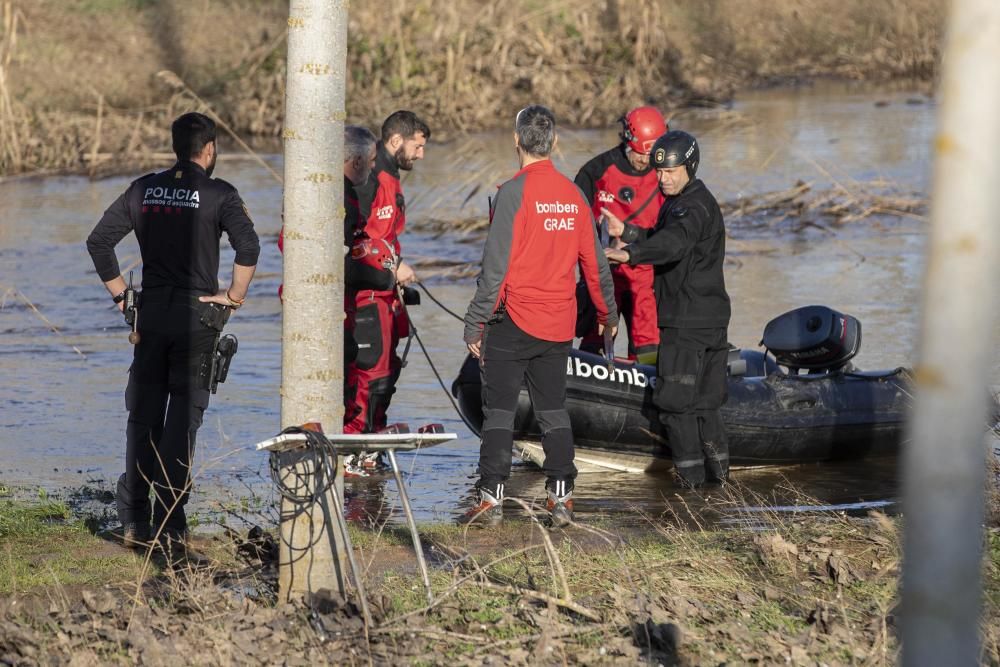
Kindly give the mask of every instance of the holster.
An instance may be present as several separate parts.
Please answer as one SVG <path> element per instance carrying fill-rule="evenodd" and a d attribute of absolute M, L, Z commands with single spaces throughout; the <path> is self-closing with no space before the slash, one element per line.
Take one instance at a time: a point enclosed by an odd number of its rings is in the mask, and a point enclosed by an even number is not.
<path fill-rule="evenodd" d="M 199 302 L 198 310 L 201 324 L 218 332 L 222 332 L 232 312 L 232 308 L 213 303 L 203 303 Z"/>
<path fill-rule="evenodd" d="M 208 328 L 217 332 L 214 340 L 212 352 L 202 357 L 199 367 L 199 380 L 202 388 L 208 390 L 213 394 L 217 392 L 217 387 L 220 382 L 225 382 L 231 361 L 238 348 L 238 342 L 234 335 L 228 334 L 222 337 L 221 333 L 232 312 L 232 308 L 213 303 L 199 303 L 198 308 L 200 323 Z"/>
<path fill-rule="evenodd" d="M 226 381 L 231 361 L 238 349 L 238 341 L 234 335 L 230 334 L 224 336 L 216 334 L 212 352 L 202 356 L 199 369 L 199 379 L 202 389 L 208 390 L 213 394 L 217 393 L 218 384 Z"/>

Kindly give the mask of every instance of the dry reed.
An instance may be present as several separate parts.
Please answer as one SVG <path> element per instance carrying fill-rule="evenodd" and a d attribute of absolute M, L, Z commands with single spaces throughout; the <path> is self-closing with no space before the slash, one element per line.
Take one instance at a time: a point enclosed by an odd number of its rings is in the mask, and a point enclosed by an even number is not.
<path fill-rule="evenodd" d="M 428 118 L 438 139 L 477 128 L 505 126 L 515 108 L 531 102 L 547 102 L 567 126 L 606 126 L 631 105 L 654 102 L 669 111 L 685 104 L 727 99 L 733 90 L 763 82 L 829 74 L 854 78 L 914 78 L 927 83 L 937 69 L 944 0 L 891 0 L 874 6 L 862 0 L 712 0 L 696 3 L 673 0 L 557 0 L 546 3 L 524 0 L 485 3 L 474 0 L 417 0 L 386 7 L 376 2 L 351 7 L 348 51 L 348 112 L 352 120 L 376 124 L 396 107 L 412 108 Z M 223 3 L 116 3 L 114 12 L 100 4 L 57 0 L 5 0 L 0 48 L 0 175 L 56 170 L 91 171 L 97 175 L 150 163 L 149 154 L 168 151 L 167 121 L 200 97 L 239 135 L 280 135 L 284 104 L 284 48 L 287 2 L 234 0 Z M 156 72 L 166 69 L 181 73 L 191 94 L 178 97 L 153 80 Z M 225 25 L 225 30 L 187 31 L 185 25 Z M 76 66 L 82 52 L 96 55 L 84 70 Z M 96 137 L 108 157 L 92 156 Z M 97 108 L 102 114 L 100 134 L 94 133 Z M 83 21 L 95 29 L 75 29 Z"/>
<path fill-rule="evenodd" d="M 15 107 L 12 101 L 8 81 L 8 72 L 17 43 L 19 26 L 23 19 L 23 12 L 15 9 L 11 1 L 0 3 L 0 173 L 21 171 L 23 162 L 22 135 L 25 131 L 21 108 Z"/>
<path fill-rule="evenodd" d="M 811 228 L 818 229 L 864 261 L 864 256 L 848 244 L 835 238 L 842 227 L 863 222 L 874 225 L 881 225 L 895 219 L 925 220 L 927 201 L 921 194 L 897 192 L 892 185 L 881 181 L 853 184 L 850 192 L 843 186 L 815 190 L 812 184 L 800 181 L 788 189 L 751 196 L 721 203 L 729 236 L 738 242 L 763 231 L 770 235 L 775 232 L 796 233 Z M 409 229 L 440 235 L 447 233 L 452 240 L 464 237 L 475 242 L 485 234 L 489 225 L 486 217 L 471 217 L 455 221 L 435 218 L 416 218 Z M 478 274 L 480 264 L 434 257 L 411 256 L 407 259 L 423 279 L 459 279 L 472 277 Z M 739 265 L 739 260 L 734 256 L 732 260 Z"/>
<path fill-rule="evenodd" d="M 16 287 L 8 287 L 0 296 L 0 310 L 3 310 L 6 305 L 7 297 L 12 296 L 21 301 L 34 315 L 38 319 L 54 334 L 64 340 L 64 335 L 61 329 L 45 316 L 32 300 Z M 83 359 L 87 358 L 85 354 L 75 344 L 67 343 L 77 355 Z"/>
<path fill-rule="evenodd" d="M 926 198 L 920 195 L 894 192 L 891 185 L 881 181 L 859 184 L 850 192 L 842 186 L 817 191 L 810 183 L 799 181 L 787 190 L 762 194 L 722 203 L 721 207 L 730 230 L 764 225 L 771 228 L 790 227 L 796 231 L 807 225 L 823 228 L 820 220 L 835 228 L 866 219 L 891 218 L 910 218 L 924 222 L 927 205 Z"/>

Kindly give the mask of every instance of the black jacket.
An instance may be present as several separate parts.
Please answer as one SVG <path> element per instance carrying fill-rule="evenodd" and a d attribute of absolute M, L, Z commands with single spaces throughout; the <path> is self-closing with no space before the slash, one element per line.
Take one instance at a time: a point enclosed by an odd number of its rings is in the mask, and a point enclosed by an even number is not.
<path fill-rule="evenodd" d="M 660 327 L 693 328 L 726 328 L 731 316 L 730 300 L 726 291 L 723 270 L 725 258 L 725 230 L 723 217 L 715 198 L 700 180 L 695 179 L 678 195 L 667 198 L 660 210 L 656 225 L 649 230 L 628 224 L 621 238 L 626 242 L 630 265 L 654 264 L 654 286 Z"/>
<path fill-rule="evenodd" d="M 87 247 L 101 280 L 106 282 L 120 276 L 120 271 L 114 248 L 131 230 L 135 232 L 143 261 L 142 288 L 147 289 L 166 286 L 210 294 L 217 293 L 220 255 L 219 240 L 225 231 L 235 252 L 235 264 L 255 267 L 260 253 L 259 240 L 245 206 L 235 187 L 224 181 L 210 178 L 202 167 L 189 161 L 180 161 L 168 170 L 139 178 L 109 207 L 87 240 Z"/>

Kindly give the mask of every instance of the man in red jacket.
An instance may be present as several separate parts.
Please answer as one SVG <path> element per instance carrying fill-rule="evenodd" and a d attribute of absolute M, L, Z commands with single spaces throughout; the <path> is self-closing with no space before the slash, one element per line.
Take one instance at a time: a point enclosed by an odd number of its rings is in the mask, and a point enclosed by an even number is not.
<path fill-rule="evenodd" d="M 589 204 L 576 185 L 556 170 L 549 157 L 556 141 L 554 114 L 545 106 L 533 105 L 521 110 L 516 117 L 514 139 L 521 170 L 499 188 L 490 212 L 491 225 L 485 244 L 476 294 L 466 313 L 464 338 L 470 353 L 481 360 L 484 418 L 477 487 L 480 501 L 462 519 L 492 524 L 501 522 L 504 483 L 510 474 L 515 410 L 522 382 L 526 377 L 535 416 L 542 431 L 548 508 L 553 526 L 564 526 L 572 522 L 572 494 L 575 476 L 573 435 L 565 401 L 567 359 L 574 334 L 576 313 L 576 269 L 579 265 L 601 327 L 617 328 L 618 319 L 610 270 L 600 246 Z"/>
<path fill-rule="evenodd" d="M 576 176 L 575 181 L 589 201 L 595 218 L 605 217 L 613 223 L 619 221 L 649 230 L 654 226 L 664 198 L 658 186 L 656 172 L 650 168 L 650 150 L 654 142 L 668 130 L 662 115 L 654 106 L 634 108 L 619 120 L 622 124 L 621 143 L 614 148 L 598 155 L 586 163 Z M 644 363 L 655 363 L 659 334 L 656 303 L 653 288 L 653 267 L 646 265 L 617 264 L 612 266 L 616 304 L 627 325 L 629 358 Z M 592 330 L 582 340 L 581 349 L 593 352 L 603 352 L 604 339 Z"/>
<path fill-rule="evenodd" d="M 377 252 L 396 268 L 396 280 L 402 287 L 417 280 L 411 267 L 400 259 L 401 250 L 399 238 L 405 227 L 405 201 L 400 181 L 400 170 L 407 171 L 424 156 L 424 147 L 431 134 L 429 127 L 411 111 L 400 110 L 393 113 L 384 122 L 381 129 L 381 140 L 377 145 L 375 167 L 366 184 L 356 187 L 363 226 L 358 229 L 356 241 L 368 241 L 369 252 Z M 401 361 L 395 351 L 399 340 L 408 334 L 409 324 L 395 290 L 391 288 L 386 290 L 368 289 L 359 290 L 356 295 L 355 336 L 359 348 L 355 363 L 349 370 L 349 384 L 357 386 L 354 402 L 346 407 L 344 433 L 373 433 L 385 427 L 387 411 L 401 367 Z M 377 467 L 377 456 L 360 457 L 361 467 Z"/>

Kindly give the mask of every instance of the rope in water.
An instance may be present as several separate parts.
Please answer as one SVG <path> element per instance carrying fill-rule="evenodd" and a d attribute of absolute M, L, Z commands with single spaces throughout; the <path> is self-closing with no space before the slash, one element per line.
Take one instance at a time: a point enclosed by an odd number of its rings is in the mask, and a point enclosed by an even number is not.
<path fill-rule="evenodd" d="M 410 314 L 404 303 L 404 308 L 409 322 L 412 338 L 416 340 L 431 370 L 455 411 L 467 427 L 474 433 L 479 432 L 462 413 L 457 403 L 445 384 L 420 336 Z M 449 309 L 430 293 L 424 284 L 417 282 L 420 287 L 432 301 L 449 314 L 460 321 L 465 320 Z M 403 354 L 404 363 L 409 349 L 409 343 Z"/>

